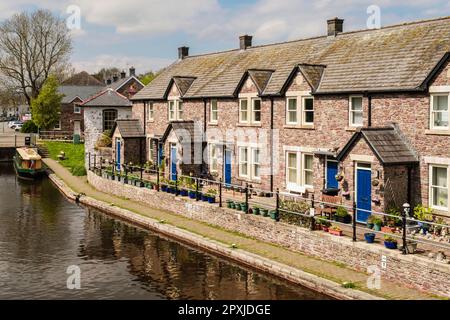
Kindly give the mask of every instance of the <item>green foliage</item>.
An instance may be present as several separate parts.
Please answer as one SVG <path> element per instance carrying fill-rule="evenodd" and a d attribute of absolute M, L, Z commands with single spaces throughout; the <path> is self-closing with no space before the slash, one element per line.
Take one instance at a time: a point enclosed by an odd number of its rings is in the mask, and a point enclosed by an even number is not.
<path fill-rule="evenodd" d="M 385 235 L 384 237 L 384 241 L 393 243 L 397 243 L 397 240 L 391 236 L 389 235 Z"/>
<path fill-rule="evenodd" d="M 351 289 L 356 288 L 356 285 L 352 282 L 343 282 L 342 285 L 342 287 Z"/>
<path fill-rule="evenodd" d="M 33 121 L 29 120 L 24 123 L 21 129 L 21 133 L 37 133 L 38 131 L 38 129 L 36 125 Z"/>
<path fill-rule="evenodd" d="M 148 85 L 157 75 L 151 71 L 139 77 L 139 79 L 144 85 Z"/>
<path fill-rule="evenodd" d="M 422 221 L 433 221 L 433 211 L 431 208 L 423 206 L 424 205 L 418 204 L 414 209 L 414 217 L 419 220 Z"/>
<path fill-rule="evenodd" d="M 280 220 L 287 223 L 304 227 L 309 227 L 311 223 L 312 219 L 309 217 L 299 215 L 294 213 L 309 214 L 310 205 L 305 201 L 301 201 L 285 200 L 280 202 Z"/>
<path fill-rule="evenodd" d="M 401 222 L 401 214 L 400 209 L 393 207 L 392 207 L 387 210 L 387 214 L 392 216 L 386 216 L 387 223 L 391 226 L 400 224 Z M 395 217 L 392 217 L 393 216 Z"/>
<path fill-rule="evenodd" d="M 207 194 L 207 196 L 213 197 L 217 195 L 217 190 L 215 189 L 208 189 Z"/>
<path fill-rule="evenodd" d="M 60 142 L 51 142 L 45 142 L 45 145 L 48 149 L 51 158 L 58 161 L 65 167 L 69 169 L 74 176 L 81 176 L 86 175 L 85 164 L 84 144 L 76 144 Z M 62 150 L 65 154 L 65 160 L 59 160 L 58 156 Z"/>
<path fill-rule="evenodd" d="M 97 150 L 98 148 L 107 147 L 111 147 L 112 145 L 112 140 L 111 138 L 112 134 L 111 130 L 107 130 L 100 135 L 95 145 L 95 149 Z"/>
<path fill-rule="evenodd" d="M 58 81 L 55 76 L 51 75 L 46 81 L 43 86 L 37 98 L 31 100 L 31 107 L 33 119 L 34 123 L 39 127 L 43 129 L 50 129 L 54 127 L 58 122 L 60 117 L 60 108 L 63 95 L 58 93 Z"/>
<path fill-rule="evenodd" d="M 349 216 L 348 210 L 343 207 L 339 206 L 336 211 L 336 214 L 334 215 L 341 217 L 345 217 Z"/>

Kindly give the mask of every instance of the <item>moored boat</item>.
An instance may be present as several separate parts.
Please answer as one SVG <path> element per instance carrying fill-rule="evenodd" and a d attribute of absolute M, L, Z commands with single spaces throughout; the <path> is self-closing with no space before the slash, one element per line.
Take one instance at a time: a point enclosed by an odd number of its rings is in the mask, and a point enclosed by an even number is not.
<path fill-rule="evenodd" d="M 43 166 L 41 157 L 38 153 L 36 149 L 24 147 L 24 148 L 16 148 L 16 154 L 14 157 L 14 166 L 17 174 L 20 178 L 29 179 L 35 179 L 42 176 L 44 174 L 45 170 L 44 166 Z"/>

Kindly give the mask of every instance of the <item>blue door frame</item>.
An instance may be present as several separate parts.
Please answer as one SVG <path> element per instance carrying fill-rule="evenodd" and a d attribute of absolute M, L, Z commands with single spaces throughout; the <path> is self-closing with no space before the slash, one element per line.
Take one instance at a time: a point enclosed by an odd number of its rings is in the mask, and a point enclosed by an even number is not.
<path fill-rule="evenodd" d="M 176 145 L 171 145 L 171 167 L 170 176 L 172 181 L 175 181 L 177 178 L 177 164 L 176 166 L 177 160 L 177 149 Z"/>
<path fill-rule="evenodd" d="M 368 218 L 371 213 L 371 170 L 358 168 L 356 170 L 356 206 L 357 208 L 356 221 L 362 223 L 366 223 Z"/>
<path fill-rule="evenodd" d="M 225 149 L 224 170 L 224 182 L 227 187 L 231 185 L 231 169 L 232 155 L 231 150 Z"/>
<path fill-rule="evenodd" d="M 338 188 L 338 182 L 336 178 L 336 176 L 338 173 L 338 162 L 336 161 L 327 161 L 327 165 L 326 180 L 327 184 L 326 187 L 327 189 L 334 188 Z"/>
<path fill-rule="evenodd" d="M 121 169 L 121 143 L 120 139 L 117 139 L 116 142 L 116 161 L 117 171 L 120 171 Z"/>

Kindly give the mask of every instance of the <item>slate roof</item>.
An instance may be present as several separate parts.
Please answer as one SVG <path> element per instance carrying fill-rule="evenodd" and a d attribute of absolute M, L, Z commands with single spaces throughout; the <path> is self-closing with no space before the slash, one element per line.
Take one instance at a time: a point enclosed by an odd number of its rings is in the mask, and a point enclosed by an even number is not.
<path fill-rule="evenodd" d="M 113 132 L 117 129 L 118 129 L 122 138 L 140 138 L 145 137 L 144 131 L 138 119 L 118 119 L 115 123 L 112 132 Z"/>
<path fill-rule="evenodd" d="M 169 135 L 172 130 L 174 130 L 177 137 L 180 143 L 187 142 L 195 143 L 196 142 L 203 142 L 203 133 L 201 125 L 197 124 L 193 121 L 171 121 L 167 127 L 161 139 L 162 142 L 165 142 Z"/>
<path fill-rule="evenodd" d="M 173 76 L 173 81 L 177 87 L 180 92 L 182 96 L 186 93 L 194 81 L 195 79 L 195 77 L 183 77 L 175 76 L 174 78 Z M 170 89 L 170 85 L 169 84 L 168 89 Z"/>
<path fill-rule="evenodd" d="M 130 77 L 120 78 L 116 81 L 111 83 L 111 84 L 107 86 L 112 89 L 117 90 L 125 84 L 131 80 L 134 79 L 143 86 L 144 86 L 141 81 L 134 76 L 128 76 Z"/>
<path fill-rule="evenodd" d="M 58 92 L 64 95 L 62 101 L 62 103 L 70 103 L 77 97 L 78 97 L 83 101 L 91 97 L 101 91 L 104 90 L 104 87 L 98 86 L 81 86 L 69 85 L 66 85 L 58 87 Z"/>
<path fill-rule="evenodd" d="M 383 127 L 381 128 L 362 128 L 359 132 L 355 133 L 346 145 L 337 156 L 337 160 L 341 161 L 350 150 L 355 143 L 361 138 L 363 138 L 383 165 L 406 164 L 413 163 L 417 163 L 419 160 L 415 152 L 408 144 L 402 135 L 396 127 Z"/>
<path fill-rule="evenodd" d="M 90 98 L 82 103 L 81 105 L 85 107 L 131 107 L 132 105 L 128 98 L 120 94 L 111 88 L 107 88 L 107 89 Z"/>
<path fill-rule="evenodd" d="M 450 49 L 450 17 L 415 22 L 375 29 L 341 33 L 336 36 L 324 36 L 275 44 L 250 47 L 245 50 L 234 50 L 187 57 L 170 65 L 148 85 L 135 95 L 132 100 L 163 99 L 168 86 L 174 76 L 197 78 L 185 93 L 183 98 L 218 97 L 232 97 L 239 82 L 247 71 L 253 69 L 263 69 L 274 70 L 262 94 L 271 95 L 280 95 L 290 74 L 297 68 L 306 73 L 316 90 L 315 94 L 326 93 L 346 93 L 344 92 L 424 90 L 424 82 L 436 66 Z M 317 68 L 301 67 L 306 64 L 327 66 L 325 68 Z M 318 84 L 319 73 L 321 80 Z"/>
<path fill-rule="evenodd" d="M 71 77 L 63 82 L 62 81 L 62 85 L 79 86 L 104 86 L 104 84 L 100 81 L 85 71 L 76 74 Z"/>

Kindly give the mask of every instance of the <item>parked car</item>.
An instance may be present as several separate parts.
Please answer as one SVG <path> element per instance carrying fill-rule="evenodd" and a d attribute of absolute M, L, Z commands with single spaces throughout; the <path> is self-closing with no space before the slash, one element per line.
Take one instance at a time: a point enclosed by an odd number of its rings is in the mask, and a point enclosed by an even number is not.
<path fill-rule="evenodd" d="M 22 126 L 23 124 L 23 122 L 19 121 L 14 121 L 12 122 L 13 123 L 9 122 L 12 123 L 7 125 L 12 129 L 16 129 L 17 126 L 20 125 Z"/>
<path fill-rule="evenodd" d="M 20 131 L 23 126 L 23 123 L 19 123 L 21 124 L 16 124 L 13 129 L 16 131 Z"/>

